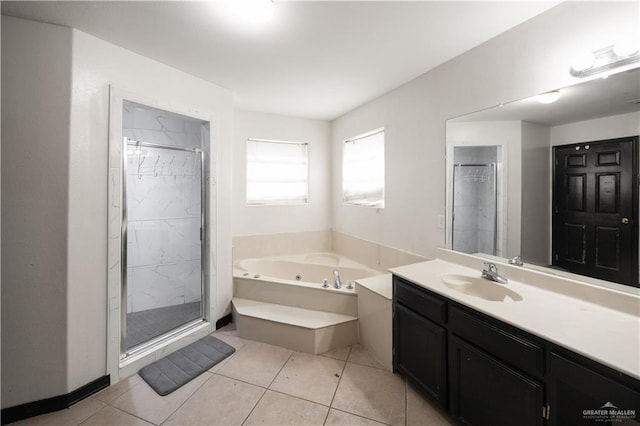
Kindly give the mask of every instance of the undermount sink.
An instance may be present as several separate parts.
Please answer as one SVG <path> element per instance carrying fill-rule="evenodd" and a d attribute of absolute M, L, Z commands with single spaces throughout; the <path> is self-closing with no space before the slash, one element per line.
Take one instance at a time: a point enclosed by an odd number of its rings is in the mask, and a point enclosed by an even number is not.
<path fill-rule="evenodd" d="M 450 289 L 475 297 L 490 301 L 509 302 L 515 302 L 523 300 L 522 296 L 516 292 L 508 288 L 501 284 L 484 279 L 480 277 L 475 277 L 460 275 L 449 274 L 441 277 L 444 284 Z"/>

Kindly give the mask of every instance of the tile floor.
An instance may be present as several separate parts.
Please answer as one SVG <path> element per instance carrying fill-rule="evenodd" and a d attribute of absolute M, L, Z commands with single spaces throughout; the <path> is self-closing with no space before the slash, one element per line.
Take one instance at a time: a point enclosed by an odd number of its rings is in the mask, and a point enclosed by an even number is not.
<path fill-rule="evenodd" d="M 453 424 L 447 416 L 434 408 L 401 377 L 385 370 L 359 344 L 316 356 L 239 338 L 232 324 L 215 332 L 215 336 L 235 347 L 236 351 L 232 356 L 164 398 L 159 396 L 136 374 L 65 410 L 21 421 L 20 425 L 217 425 L 415 425 L 424 426 Z"/>

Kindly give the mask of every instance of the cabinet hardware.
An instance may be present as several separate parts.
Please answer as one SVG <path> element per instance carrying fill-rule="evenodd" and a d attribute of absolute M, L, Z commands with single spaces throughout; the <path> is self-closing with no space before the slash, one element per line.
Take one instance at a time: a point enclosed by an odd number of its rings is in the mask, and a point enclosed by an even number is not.
<path fill-rule="evenodd" d="M 542 414 L 543 419 L 548 420 L 550 419 L 550 405 L 548 404 L 542 407 L 543 416 Z"/>

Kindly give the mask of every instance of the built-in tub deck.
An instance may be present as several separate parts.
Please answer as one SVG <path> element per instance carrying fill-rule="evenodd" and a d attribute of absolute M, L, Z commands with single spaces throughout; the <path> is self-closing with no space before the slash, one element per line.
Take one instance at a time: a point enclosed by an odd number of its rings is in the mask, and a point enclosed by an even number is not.
<path fill-rule="evenodd" d="M 377 276 L 381 273 L 335 253 L 311 253 L 297 255 L 241 260 L 234 266 L 234 285 L 233 314 L 240 337 L 261 341 L 309 353 L 320 353 L 358 343 L 358 305 L 355 288 L 355 280 Z M 334 288 L 333 270 L 339 271 L 342 288 Z M 326 278 L 329 287 L 322 287 Z M 350 283 L 353 288 L 346 288 Z"/>

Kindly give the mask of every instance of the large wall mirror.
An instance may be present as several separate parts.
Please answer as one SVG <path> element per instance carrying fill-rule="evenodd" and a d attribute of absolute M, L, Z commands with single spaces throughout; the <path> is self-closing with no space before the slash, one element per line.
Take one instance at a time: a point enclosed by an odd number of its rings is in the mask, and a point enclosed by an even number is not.
<path fill-rule="evenodd" d="M 597 78 L 555 91 L 550 95 L 557 98 L 554 102 L 535 96 L 448 120 L 446 131 L 447 157 L 447 247 L 464 252 L 510 259 L 519 256 L 527 267 L 543 268 L 549 272 L 580 275 L 610 282 L 625 284 L 627 290 L 635 292 L 638 285 L 638 209 L 638 135 L 640 131 L 640 69 L 636 68 Z"/>

